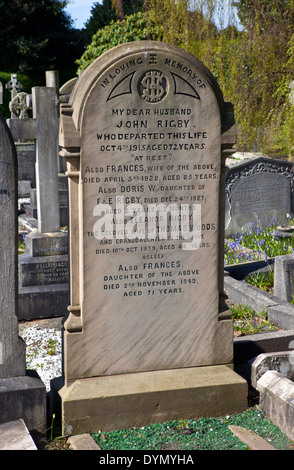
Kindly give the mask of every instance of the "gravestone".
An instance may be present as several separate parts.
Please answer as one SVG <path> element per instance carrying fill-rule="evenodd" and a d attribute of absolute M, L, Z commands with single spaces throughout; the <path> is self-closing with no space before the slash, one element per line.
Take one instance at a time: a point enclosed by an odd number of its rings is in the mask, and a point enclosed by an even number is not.
<path fill-rule="evenodd" d="M 17 152 L 18 162 L 18 181 L 27 181 L 31 183 L 32 187 L 35 187 L 36 182 L 35 181 L 35 144 L 33 141 L 29 142 L 28 140 L 24 142 L 15 142 Z"/>
<path fill-rule="evenodd" d="M 282 255 L 275 257 L 274 282 L 274 295 L 287 302 L 293 303 L 294 297 L 294 255 Z"/>
<path fill-rule="evenodd" d="M 1 216 L 0 253 L 1 264 L 0 279 L 1 290 L 0 295 L 0 424 L 19 419 L 23 419 L 28 429 L 36 435 L 40 434 L 44 435 L 46 427 L 46 388 L 38 376 L 31 376 L 26 369 L 25 344 L 18 334 L 17 297 L 18 292 L 17 269 L 17 180 L 17 164 L 15 147 L 10 132 L 4 120 L 0 115 L 0 212 Z"/>
<path fill-rule="evenodd" d="M 19 320 L 27 320 L 57 316 L 64 316 L 68 302 L 68 234 L 60 231 L 59 194 L 57 161 L 58 153 L 58 130 L 59 120 L 57 114 L 57 101 L 56 92 L 53 87 L 33 87 L 32 92 L 32 102 L 33 118 L 13 119 L 6 120 L 15 140 L 34 140 L 36 148 L 36 194 L 37 214 L 30 214 L 37 217 L 37 231 L 33 231 L 26 236 L 26 253 L 19 256 Z"/>
<path fill-rule="evenodd" d="M 274 219 L 280 224 L 287 223 L 288 216 L 294 214 L 294 193 L 293 164 L 290 162 L 264 157 L 258 157 L 235 165 L 229 168 L 226 177 L 226 199 L 225 232 L 226 236 L 230 236 L 233 233 L 246 231 L 252 229 L 252 225 L 266 228 Z"/>
<path fill-rule="evenodd" d="M 77 82 L 68 104 L 61 106 L 60 151 L 68 163 L 70 224 L 70 299 L 69 314 L 64 324 L 64 384 L 59 393 L 62 405 L 63 434 L 129 427 L 169 419 L 221 414 L 247 406 L 247 385 L 230 367 L 233 361 L 232 320 L 223 300 L 223 223 L 224 161 L 235 140 L 232 107 L 223 102 L 221 92 L 209 71 L 193 56 L 175 47 L 154 42 L 145 41 L 118 46 L 94 61 Z"/>

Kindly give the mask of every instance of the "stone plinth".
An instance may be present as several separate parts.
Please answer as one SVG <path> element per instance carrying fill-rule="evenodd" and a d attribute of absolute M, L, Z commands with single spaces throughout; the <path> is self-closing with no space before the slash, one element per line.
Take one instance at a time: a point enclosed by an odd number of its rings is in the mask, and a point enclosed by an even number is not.
<path fill-rule="evenodd" d="M 232 369 L 226 366 L 211 366 L 208 367 L 166 370 L 141 373 L 109 376 L 75 381 L 70 387 L 61 389 L 63 431 L 66 435 L 87 432 L 92 432 L 131 428 L 174 419 L 187 419 L 238 413 L 247 407 L 247 385 L 241 377 L 236 375 Z"/>

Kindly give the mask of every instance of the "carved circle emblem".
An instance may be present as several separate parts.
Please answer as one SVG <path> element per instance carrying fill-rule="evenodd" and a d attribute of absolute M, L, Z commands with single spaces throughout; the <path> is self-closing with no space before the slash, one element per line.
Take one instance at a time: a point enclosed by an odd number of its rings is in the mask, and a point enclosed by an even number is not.
<path fill-rule="evenodd" d="M 139 94 L 146 102 L 151 103 L 157 103 L 163 100 L 167 94 L 168 88 L 168 83 L 166 78 L 163 73 L 157 70 L 150 70 L 145 72 L 139 81 L 138 88 Z"/>

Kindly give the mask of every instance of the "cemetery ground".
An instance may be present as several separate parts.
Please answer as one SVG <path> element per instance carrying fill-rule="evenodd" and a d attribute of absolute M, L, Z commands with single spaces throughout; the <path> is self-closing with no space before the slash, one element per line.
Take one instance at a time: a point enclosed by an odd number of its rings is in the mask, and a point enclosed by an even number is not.
<path fill-rule="evenodd" d="M 230 426 L 240 426 L 253 432 L 277 450 L 294 450 L 294 444 L 266 415 L 258 405 L 259 397 L 257 390 L 250 389 L 248 408 L 242 413 L 227 416 L 171 421 L 131 429 L 105 432 L 99 430 L 91 436 L 100 449 L 108 451 L 113 450 L 155 450 L 166 451 L 199 450 L 245 450 L 249 448 L 247 444 L 233 434 Z M 294 230 L 289 238 L 281 238 L 276 235 L 277 221 L 268 221 L 268 226 L 263 230 L 257 225 L 251 224 L 251 231 L 235 234 L 225 241 L 225 267 L 255 261 L 262 259 L 269 265 L 267 273 L 257 271 L 244 277 L 243 281 L 268 292 L 272 292 L 274 279 L 273 270 L 269 262 L 276 256 L 294 253 Z M 59 318 L 30 322 L 21 322 L 20 327 L 23 336 L 27 342 L 27 368 L 36 369 L 49 391 L 51 379 L 61 372 L 61 322 Z M 230 304 L 234 322 L 234 337 L 250 335 L 278 330 L 279 328 L 268 320 L 266 312 L 256 312 L 247 305 L 236 305 Z M 69 439 L 61 435 L 60 430 L 54 416 L 48 424 L 48 443 L 45 450 L 71 450 Z M 19 253 L 23 253 L 25 248 L 22 239 L 19 243 Z M 237 371 L 242 375 L 242 365 Z M 289 227 L 293 227 L 293 221 L 289 221 Z M 38 331 L 44 333 L 38 336 Z M 26 336 L 30 330 L 30 337 Z"/>

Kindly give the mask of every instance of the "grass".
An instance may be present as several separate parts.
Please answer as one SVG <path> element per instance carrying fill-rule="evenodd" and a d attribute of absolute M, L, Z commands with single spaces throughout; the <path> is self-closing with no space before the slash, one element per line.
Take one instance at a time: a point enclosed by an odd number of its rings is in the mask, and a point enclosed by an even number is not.
<path fill-rule="evenodd" d="M 289 450 L 293 450 L 294 443 L 283 434 L 277 426 L 267 419 L 263 411 L 258 406 L 254 406 L 241 413 L 234 415 L 229 415 L 217 418 L 204 418 L 172 421 L 135 428 L 128 430 L 120 430 L 108 432 L 98 432 L 92 435 L 97 444 L 104 450 L 153 450 L 162 451 L 185 450 L 247 450 L 247 446 L 234 436 L 228 427 L 230 425 L 237 425 L 253 431 L 268 442 L 277 449 Z"/>
<path fill-rule="evenodd" d="M 24 253 L 25 253 L 25 244 L 24 242 L 20 242 L 19 240 L 18 245 L 18 255 L 20 255 Z"/>
<path fill-rule="evenodd" d="M 261 272 L 259 271 L 254 273 L 248 274 L 245 278 L 245 282 L 246 282 L 260 289 L 268 292 L 272 292 L 273 291 L 274 283 L 274 271 L 268 264 L 268 269 L 269 269 L 268 273 Z"/>

